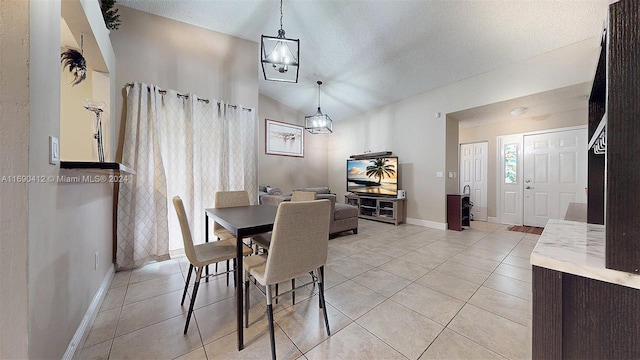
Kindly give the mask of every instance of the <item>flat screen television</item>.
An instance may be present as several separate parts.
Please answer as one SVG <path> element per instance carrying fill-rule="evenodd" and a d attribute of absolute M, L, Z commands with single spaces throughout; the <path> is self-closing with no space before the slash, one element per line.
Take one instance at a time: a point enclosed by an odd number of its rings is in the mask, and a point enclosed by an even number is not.
<path fill-rule="evenodd" d="M 398 186 L 398 157 L 378 157 L 380 158 L 362 159 L 347 159 L 347 191 L 357 194 L 366 195 L 397 196 Z"/>

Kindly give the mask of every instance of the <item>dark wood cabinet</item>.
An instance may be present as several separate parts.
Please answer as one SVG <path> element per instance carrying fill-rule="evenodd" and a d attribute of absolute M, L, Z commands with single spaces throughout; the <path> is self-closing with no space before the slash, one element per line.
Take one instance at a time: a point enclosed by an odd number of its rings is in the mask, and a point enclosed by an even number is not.
<path fill-rule="evenodd" d="M 469 194 L 447 194 L 447 219 L 448 229 L 452 230 L 463 231 L 463 226 L 470 227 L 470 214 L 471 206 Z"/>

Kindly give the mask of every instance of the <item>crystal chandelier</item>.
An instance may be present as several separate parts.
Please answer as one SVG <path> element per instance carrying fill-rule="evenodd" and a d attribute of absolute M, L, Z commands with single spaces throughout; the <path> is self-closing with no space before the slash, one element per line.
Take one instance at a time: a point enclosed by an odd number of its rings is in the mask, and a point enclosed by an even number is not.
<path fill-rule="evenodd" d="M 328 115 L 322 113 L 320 103 L 320 86 L 322 85 L 322 81 L 317 81 L 318 87 L 318 105 L 316 113 L 312 115 L 305 116 L 305 129 L 313 134 L 325 134 L 332 133 L 332 125 L 333 123 L 331 119 Z"/>
<path fill-rule="evenodd" d="M 262 68 L 265 80 L 285 82 L 297 83 L 298 79 L 299 65 L 299 39 L 290 39 L 286 38 L 282 25 L 283 14 L 282 9 L 282 0 L 280 2 L 280 26 L 277 37 L 261 35 L 261 58 Z"/>

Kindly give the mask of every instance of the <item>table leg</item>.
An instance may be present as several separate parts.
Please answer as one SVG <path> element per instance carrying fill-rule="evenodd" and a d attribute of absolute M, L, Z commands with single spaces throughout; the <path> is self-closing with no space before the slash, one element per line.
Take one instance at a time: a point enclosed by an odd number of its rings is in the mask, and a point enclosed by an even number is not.
<path fill-rule="evenodd" d="M 208 243 L 209 241 L 209 225 L 208 220 L 209 218 L 207 213 L 205 211 L 205 243 Z M 209 265 L 207 265 L 205 266 L 206 282 L 208 282 L 209 278 Z"/>
<path fill-rule="evenodd" d="M 237 316 L 237 330 L 238 350 L 240 351 L 244 348 L 243 339 L 243 285 L 243 275 L 242 277 L 243 269 L 243 244 L 242 240 L 244 236 L 239 231 L 236 235 L 236 240 L 237 250 L 236 255 L 237 259 L 236 264 L 237 267 L 235 273 L 237 281 L 236 292 L 236 296 L 237 306 L 236 310 Z"/>

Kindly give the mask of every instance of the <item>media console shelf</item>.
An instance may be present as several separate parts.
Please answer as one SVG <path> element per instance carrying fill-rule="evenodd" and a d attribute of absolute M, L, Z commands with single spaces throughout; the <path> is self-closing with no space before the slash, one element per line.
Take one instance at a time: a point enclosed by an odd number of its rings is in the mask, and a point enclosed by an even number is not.
<path fill-rule="evenodd" d="M 359 211 L 359 217 L 365 219 L 380 221 L 390 223 L 397 225 L 404 222 L 404 199 L 393 198 L 389 197 L 366 196 L 351 194 L 345 195 L 345 203 L 358 207 Z"/>

